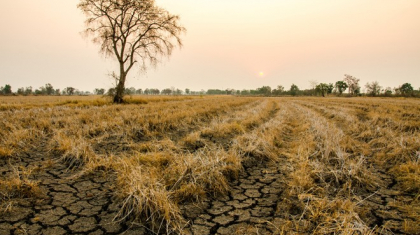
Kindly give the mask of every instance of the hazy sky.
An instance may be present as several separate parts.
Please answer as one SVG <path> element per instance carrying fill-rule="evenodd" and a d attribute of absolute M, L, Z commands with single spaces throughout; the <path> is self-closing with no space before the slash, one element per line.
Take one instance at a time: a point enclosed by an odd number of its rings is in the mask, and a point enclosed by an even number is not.
<path fill-rule="evenodd" d="M 302 89 L 310 87 L 310 80 L 331 83 L 343 79 L 345 72 L 361 79 L 362 88 L 368 82 L 377 81 L 384 87 L 395 87 L 409 81 L 416 89 L 420 86 L 420 0 L 347 0 L 262 0 L 157 0 L 158 4 L 172 13 L 180 15 L 182 24 L 188 29 L 183 38 L 184 48 L 176 49 L 171 57 L 144 75 L 134 71 L 129 74 L 128 87 L 161 89 L 173 86 L 177 88 L 197 90 L 212 88 L 250 89 L 268 85 L 273 88 L 280 84 L 289 89 L 293 82 Z M 106 59 L 99 53 L 99 47 L 79 34 L 84 28 L 84 16 L 77 7 L 78 0 L 0 0 L 0 86 L 10 84 L 15 92 L 18 87 L 32 86 L 37 88 L 50 82 L 56 89 L 72 86 L 82 90 L 111 87 L 113 81 L 106 75 L 115 69 L 117 62 L 111 58 Z"/>

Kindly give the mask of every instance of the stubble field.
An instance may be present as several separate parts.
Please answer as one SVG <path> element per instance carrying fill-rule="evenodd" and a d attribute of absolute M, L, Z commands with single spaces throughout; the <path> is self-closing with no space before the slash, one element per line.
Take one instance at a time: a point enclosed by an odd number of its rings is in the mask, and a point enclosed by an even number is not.
<path fill-rule="evenodd" d="M 157 234 L 420 234 L 420 99 L 372 98 L 261 98 L 220 96 L 186 97 L 132 97 L 125 105 L 113 105 L 99 97 L 72 98 L 66 97 L 3 97 L 0 103 L 0 234 Z"/>

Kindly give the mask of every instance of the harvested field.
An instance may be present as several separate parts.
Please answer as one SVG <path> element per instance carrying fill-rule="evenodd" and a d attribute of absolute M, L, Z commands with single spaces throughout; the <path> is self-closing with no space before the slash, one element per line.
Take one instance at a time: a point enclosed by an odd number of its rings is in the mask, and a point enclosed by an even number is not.
<path fill-rule="evenodd" d="M 95 234 L 347 234 L 420 234 L 420 99 L 370 98 L 262 98 L 219 96 L 181 97 L 132 97 L 126 105 L 113 105 L 100 97 L 68 100 L 61 98 L 32 97 L 19 100 L 24 97 L 11 97 L 0 102 L 0 234 L 67 234 L 72 233 Z"/>

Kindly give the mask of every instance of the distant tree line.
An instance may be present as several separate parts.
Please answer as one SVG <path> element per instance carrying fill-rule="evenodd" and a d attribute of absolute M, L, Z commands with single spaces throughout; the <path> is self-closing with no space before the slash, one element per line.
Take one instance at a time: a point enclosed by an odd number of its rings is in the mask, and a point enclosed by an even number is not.
<path fill-rule="evenodd" d="M 32 95 L 50 95 L 48 96 L 57 95 L 55 96 L 62 95 L 91 95 L 92 93 L 88 91 L 81 91 L 73 87 L 67 87 L 61 90 L 60 89 L 56 89 L 49 83 L 48 83 L 44 86 L 42 86 L 37 89 L 35 89 L 31 86 L 18 88 L 15 93 L 12 91 L 12 87 L 8 84 L 7 83 L 4 87 L 0 87 L 0 95 L 21 95 L 25 96 Z"/>
<path fill-rule="evenodd" d="M 321 96 L 323 97 L 331 95 L 338 96 L 378 96 L 389 97 L 393 96 L 416 97 L 420 97 L 420 88 L 416 91 L 410 83 L 405 83 L 395 88 L 388 87 L 384 88 L 376 81 L 366 83 L 363 92 L 359 83 L 361 80 L 351 75 L 345 74 L 343 79 L 334 83 L 319 83 L 315 81 L 310 81 L 311 85 L 311 89 L 300 90 L 298 86 L 294 84 L 287 90 L 283 86 L 279 85 L 273 89 L 269 86 L 265 86 L 255 89 L 246 90 L 224 89 L 212 89 L 197 91 L 192 91 L 188 88 L 183 90 L 173 87 L 167 88 L 160 90 L 155 88 L 137 89 L 133 87 L 125 88 L 124 95 L 230 95 L 253 96 Z M 116 88 L 111 88 L 107 90 L 103 88 L 95 88 L 93 92 L 85 91 L 81 91 L 73 87 L 67 87 L 61 90 L 54 88 L 49 82 L 44 86 L 34 89 L 31 86 L 18 88 L 16 92 L 12 92 L 12 88 L 8 83 L 4 87 L 0 87 L 0 95 L 93 95 L 102 95 L 115 96 Z"/>
<path fill-rule="evenodd" d="M 320 96 L 324 97 L 329 95 L 342 96 L 370 96 L 374 97 L 376 96 L 389 97 L 393 96 L 416 97 L 420 97 L 420 88 L 416 91 L 410 83 L 405 83 L 395 88 L 388 87 L 384 88 L 376 81 L 366 83 L 365 88 L 365 92 L 362 92 L 359 79 L 351 75 L 345 74 L 343 80 L 338 81 L 335 83 L 319 83 L 315 81 L 311 81 L 312 88 L 310 89 L 300 90 L 298 86 L 293 83 L 288 91 L 283 86 L 279 85 L 276 89 L 271 89 L 271 87 L 267 86 L 260 87 L 255 90 L 243 90 L 239 92 L 240 95 L 273 96 Z M 347 89 L 348 93 L 344 93 Z"/>

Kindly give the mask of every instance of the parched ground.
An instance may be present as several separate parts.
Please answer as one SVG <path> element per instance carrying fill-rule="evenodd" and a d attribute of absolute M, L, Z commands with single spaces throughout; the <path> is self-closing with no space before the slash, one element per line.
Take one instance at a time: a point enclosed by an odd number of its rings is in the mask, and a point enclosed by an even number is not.
<path fill-rule="evenodd" d="M 192 234 L 420 234 L 420 205 L 419 200 L 420 180 L 420 139 L 419 132 L 420 106 L 418 100 L 376 99 L 339 99 L 274 98 L 233 101 L 218 109 L 225 100 L 177 100 L 160 103 L 165 111 L 155 110 L 150 104 L 138 105 L 140 116 L 132 117 L 137 106 L 128 106 L 131 113 L 126 114 L 123 107 L 96 108 L 92 114 L 90 109 L 74 109 L 77 114 L 73 119 L 66 113 L 59 117 L 52 108 L 30 111 L 33 115 L 46 115 L 48 120 L 28 125 L 24 111 L 3 111 L 2 133 L 12 137 L 0 139 L 0 186 L 1 191 L 0 234 L 163 234 L 167 232 Z M 172 230 L 163 209 L 150 202 L 158 199 L 152 192 L 163 190 L 167 201 L 176 201 L 183 219 L 181 229 Z M 134 161 L 117 162 L 133 155 L 138 157 L 139 168 L 114 169 Z M 127 173 L 124 179 L 130 179 L 134 188 L 127 195 L 121 185 L 121 175 Z M 136 199 L 145 209 L 136 213 L 125 205 L 133 202 L 123 197 Z M 157 174 L 156 178 L 146 175 L 136 176 L 136 170 Z M 118 164 L 114 166 L 106 161 L 111 155 Z M 23 122 L 13 125 L 12 114 Z M 119 113 L 122 118 L 117 123 L 111 118 Z M 86 128 L 83 133 L 77 132 L 77 125 Z M 21 141 L 9 141 L 13 136 Z M 150 182 L 140 180 L 147 176 Z M 147 186 L 154 189 L 146 193 Z M 200 159 L 208 155 L 210 160 Z"/>
<path fill-rule="evenodd" d="M 273 234 L 279 231 L 273 223 L 276 217 L 277 207 L 281 191 L 285 189 L 284 184 L 284 176 L 275 164 L 266 162 L 249 161 L 245 164 L 244 169 L 240 174 L 238 180 L 231 182 L 231 189 L 228 195 L 204 202 L 205 207 L 194 208 L 194 205 L 188 205 L 184 210 L 185 217 L 191 221 L 191 228 L 192 234 Z"/>
<path fill-rule="evenodd" d="M 23 166 L 41 168 L 33 179 L 39 181 L 41 192 L 36 198 L 14 200 L 9 211 L 0 213 L 0 234 L 129 234 L 155 234 L 137 221 L 121 221 L 115 220 L 122 204 L 113 197 L 113 176 L 105 173 L 99 173 L 80 177 L 75 177 L 73 172 L 63 163 L 46 160 L 39 156 L 39 161 L 32 157 L 30 162 L 17 162 L 13 166 Z M 285 221 L 283 212 L 279 210 L 278 205 L 283 201 L 282 192 L 286 189 L 285 180 L 286 176 L 278 165 L 271 162 L 254 161 L 247 161 L 237 180 L 230 182 L 231 189 L 227 195 L 208 199 L 201 203 L 188 203 L 182 207 L 184 217 L 189 221 L 189 225 L 185 232 L 193 234 L 280 234 Z M 376 209 L 375 214 L 377 225 L 385 223 L 397 226 L 404 221 L 400 211 L 396 208 L 389 205 L 401 195 L 400 191 L 392 189 L 393 183 L 392 179 L 383 175 L 389 182 L 389 189 L 382 189 L 366 199 L 365 203 Z M 2 161 L 1 175 L 13 174 L 7 166 L 12 162 Z M 388 231 L 384 229 L 382 234 L 406 234 L 400 230 Z M 300 216 L 301 208 L 297 207 L 290 211 L 292 216 Z M 413 200 L 407 196 L 406 201 Z M 407 234 L 419 234 L 415 232 Z"/>
<path fill-rule="evenodd" d="M 4 178 L 10 175 L 15 175 L 18 168 L 33 169 L 32 174 L 29 179 L 35 182 L 39 182 L 39 188 L 31 198 L 20 198 L 9 201 L 0 215 L 0 234 L 49 234 L 53 235 L 62 234 L 145 234 L 145 227 L 129 223 L 119 222 L 114 220 L 120 208 L 119 202 L 115 201 L 113 195 L 114 187 L 113 183 L 115 179 L 112 175 L 101 173 L 93 174 L 77 177 L 77 172 L 72 171 L 68 166 L 57 159 L 49 159 L 38 153 L 16 161 L 2 159 L 0 173 Z"/>
<path fill-rule="evenodd" d="M 2 161 L 1 175 L 13 174 L 7 166 L 12 163 L 15 167 L 33 167 L 37 172 L 33 179 L 40 182 L 40 193 L 36 199 L 15 199 L 9 211 L 0 214 L 0 234 L 138 234 L 153 234 L 143 226 L 134 222 L 122 222 L 114 221 L 120 208 L 119 202 L 115 202 L 113 198 L 113 176 L 100 173 L 76 178 L 73 173 L 65 164 L 37 156 L 21 162 L 15 163 Z M 259 231 L 259 234 L 272 234 L 275 230 L 272 223 L 275 214 L 280 192 L 284 187 L 280 181 L 284 177 L 273 163 L 252 161 L 248 163 L 240 174 L 239 179 L 231 182 L 232 189 L 227 196 L 220 197 L 200 204 L 188 204 L 183 208 L 186 219 L 190 220 L 192 234 L 234 234 L 240 231 Z"/>

